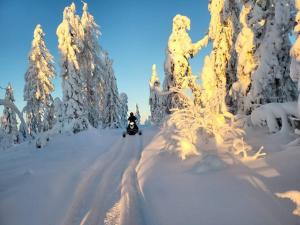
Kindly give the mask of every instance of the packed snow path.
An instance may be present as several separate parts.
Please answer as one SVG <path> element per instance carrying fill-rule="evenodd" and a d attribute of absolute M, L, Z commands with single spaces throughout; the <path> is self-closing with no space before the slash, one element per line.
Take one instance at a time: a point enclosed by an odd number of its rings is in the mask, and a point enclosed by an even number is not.
<path fill-rule="evenodd" d="M 24 144 L 1 154 L 0 161 L 0 224 L 11 225 L 48 225 L 58 224 L 63 225 L 102 225 L 122 224 L 126 225 L 145 224 L 140 196 L 140 191 L 135 170 L 141 156 L 141 152 L 146 144 L 151 141 L 155 131 L 150 129 L 141 136 L 130 136 L 122 137 L 122 132 L 110 130 L 105 131 L 91 130 L 79 134 L 75 136 L 66 136 L 54 138 L 44 150 L 35 150 L 32 144 Z"/>
<path fill-rule="evenodd" d="M 242 163 L 224 152 L 216 152 L 212 146 L 202 149 L 202 156 L 190 158 L 184 161 L 179 160 L 177 155 L 164 151 L 166 141 L 169 137 L 154 128 L 146 128 L 141 136 L 129 136 L 124 139 L 120 130 L 99 130 L 91 129 L 75 135 L 63 135 L 52 139 L 44 149 L 38 150 L 34 147 L 34 143 L 26 143 L 1 152 L 0 157 L 0 225 L 181 225 L 185 224 L 190 225 L 293 225 L 300 224 L 298 209 L 300 205 L 300 163 L 299 146 L 284 146 L 294 138 L 280 134 L 276 135 L 269 135 L 266 129 L 256 129 L 247 131 L 248 142 L 256 148 L 263 145 L 268 156 L 254 162 Z"/>
<path fill-rule="evenodd" d="M 138 210 L 131 210 L 141 208 L 137 206 L 139 197 L 139 188 L 137 185 L 135 169 L 141 153 L 143 146 L 142 136 L 128 136 L 127 138 L 118 140 L 105 154 L 99 156 L 89 167 L 85 177 L 81 181 L 75 191 L 73 201 L 62 225 L 71 225 L 75 224 L 86 225 L 98 225 L 103 223 L 107 225 L 124 224 L 132 225 L 137 224 L 143 224 L 142 217 Z"/>

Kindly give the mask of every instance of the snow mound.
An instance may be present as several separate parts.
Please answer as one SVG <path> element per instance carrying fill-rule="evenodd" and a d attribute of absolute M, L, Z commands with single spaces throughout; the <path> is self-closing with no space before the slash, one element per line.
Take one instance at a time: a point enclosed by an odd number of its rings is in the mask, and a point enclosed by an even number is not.
<path fill-rule="evenodd" d="M 251 115 L 251 120 L 253 125 L 258 126 L 263 126 L 267 125 L 269 129 L 270 133 L 274 133 L 278 131 L 288 132 L 290 129 L 290 127 L 288 119 L 289 116 L 299 117 L 298 111 L 297 108 L 297 103 L 295 102 L 289 102 L 285 103 L 270 103 L 262 106 L 254 110 Z M 279 126 L 277 119 L 281 119 L 281 128 L 280 130 Z"/>
<path fill-rule="evenodd" d="M 298 147 L 286 148 L 278 153 L 278 135 L 269 135 L 264 132 L 257 136 L 259 129 L 250 127 L 246 134 L 248 143 L 255 143 L 255 150 L 258 146 L 267 145 L 268 157 L 246 162 L 237 160 L 225 151 L 214 151 L 214 148 L 201 147 L 202 159 L 192 158 L 182 162 L 171 157 L 167 154 L 157 154 L 163 150 L 166 142 L 164 133 L 158 134 L 144 150 L 137 169 L 139 182 L 146 204 L 148 224 L 173 225 L 197 225 L 201 224 L 212 225 L 220 224 L 225 225 L 292 225 L 299 224 L 299 218 L 292 213 L 295 209 L 295 205 L 285 200 L 279 200 L 274 193 L 281 193 L 287 190 L 300 190 L 299 179 L 299 163 L 300 153 Z"/>
<path fill-rule="evenodd" d="M 205 156 L 194 166 L 193 171 L 194 172 L 199 174 L 206 173 L 212 171 L 218 171 L 223 169 L 227 167 L 226 163 L 217 155 L 210 154 Z"/>

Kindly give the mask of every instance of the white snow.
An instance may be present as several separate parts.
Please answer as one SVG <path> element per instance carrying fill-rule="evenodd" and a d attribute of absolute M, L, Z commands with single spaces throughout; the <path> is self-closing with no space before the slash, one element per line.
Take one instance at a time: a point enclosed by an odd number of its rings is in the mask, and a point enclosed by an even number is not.
<path fill-rule="evenodd" d="M 0 137 L 0 225 L 184 225 L 291 225 L 300 224 L 300 137 L 291 131 L 290 122 L 299 119 L 300 98 L 296 103 L 297 90 L 292 80 L 299 83 L 299 11 L 293 19 L 296 12 L 289 0 L 256 1 L 212 0 L 208 4 L 211 17 L 208 32 L 203 39 L 193 43 L 188 33 L 191 23 L 190 18 L 178 14 L 174 17 L 172 32 L 169 38 L 166 52 L 164 85 L 161 89 L 155 64 L 152 68 L 149 103 L 151 115 L 148 119 L 149 123 L 163 126 L 141 127 L 143 135 L 121 137 L 127 123 L 128 99 L 125 93 L 119 94 L 112 60 L 99 43 L 100 30 L 84 1 L 82 17 L 77 14 L 74 2 L 65 8 L 62 21 L 57 30 L 63 97 L 53 100 L 51 94 L 54 89 L 51 80 L 55 74 L 52 58 L 45 45 L 43 32 L 39 24 L 36 28 L 29 59 L 30 64 L 25 77 L 26 81 L 24 95 L 27 105 L 22 112 L 15 106 L 12 87 L 7 86 L 5 99 L 0 99 L 0 103 L 5 109 L 1 118 Z M 212 51 L 206 56 L 199 83 L 188 61 L 211 41 Z M 288 34 L 292 27 L 294 18 L 298 24 L 294 30 L 298 38 L 289 55 L 290 41 Z M 140 111 L 136 104 L 137 125 L 140 125 Z M 296 0 L 296 10 L 300 10 L 300 0 Z M 27 117 L 27 125 L 23 118 L 23 111 Z M 17 114 L 21 123 L 17 126 Z"/>
<path fill-rule="evenodd" d="M 245 163 L 237 161 L 225 154 L 210 154 L 200 159 L 195 157 L 181 162 L 176 156 L 167 154 L 163 151 L 165 139 L 160 133 L 144 150 L 138 168 L 138 178 L 147 210 L 146 218 L 150 219 L 147 224 L 173 225 L 190 224 L 199 224 L 212 225 L 221 224 L 225 225 L 256 224 L 272 225 L 277 224 L 299 224 L 299 217 L 293 216 L 293 211 L 297 206 L 290 201 L 279 199 L 276 194 L 292 190 L 300 191 L 299 172 L 300 167 L 299 162 L 300 157 L 299 146 L 284 149 L 283 145 L 290 139 L 284 136 L 280 138 L 281 143 L 277 141 L 278 136 L 266 136 L 266 130 L 257 130 L 249 132 L 250 136 L 248 142 L 253 142 L 257 145 L 265 144 L 264 140 L 268 137 L 268 144 L 265 149 L 268 153 L 267 158 Z"/>
<path fill-rule="evenodd" d="M 248 224 L 253 225 L 299 224 L 297 205 L 300 188 L 299 176 L 300 164 L 300 155 L 299 146 L 284 146 L 295 137 L 280 134 L 270 135 L 262 128 L 248 128 L 246 141 L 256 148 L 263 145 L 267 154 L 265 158 L 249 162 L 243 162 L 233 157 L 227 152 L 217 150 L 210 146 L 198 156 L 181 161 L 177 156 L 166 151 L 166 140 L 164 130 L 160 131 L 156 128 L 145 128 L 142 136 L 121 137 L 122 130 L 98 130 L 92 128 L 72 136 L 63 135 L 53 138 L 43 150 L 35 150 L 35 143 L 24 143 L 1 152 L 0 157 L 0 224 L 11 225 L 81 224 L 79 225 L 96 224 L 115 225 L 119 224 L 134 225 L 148 224 L 173 225 L 213 224 L 232 225 Z"/>
<path fill-rule="evenodd" d="M 275 132 L 279 131 L 279 125 L 277 121 L 277 119 L 281 119 L 281 126 L 280 131 L 285 132 L 289 132 L 291 129 L 290 124 L 288 120 L 289 116 L 293 116 L 293 117 L 297 118 L 300 116 L 297 108 L 297 102 L 286 102 L 284 103 L 270 103 L 262 106 L 254 110 L 251 115 L 251 120 L 254 125 L 260 126 L 267 125 L 271 133 L 275 133 Z"/>

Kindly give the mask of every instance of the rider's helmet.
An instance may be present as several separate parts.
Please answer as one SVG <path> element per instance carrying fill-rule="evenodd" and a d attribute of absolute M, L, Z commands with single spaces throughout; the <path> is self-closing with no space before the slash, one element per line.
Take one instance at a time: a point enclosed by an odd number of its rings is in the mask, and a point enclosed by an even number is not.
<path fill-rule="evenodd" d="M 134 115 L 133 112 L 130 112 L 130 116 L 133 116 Z"/>

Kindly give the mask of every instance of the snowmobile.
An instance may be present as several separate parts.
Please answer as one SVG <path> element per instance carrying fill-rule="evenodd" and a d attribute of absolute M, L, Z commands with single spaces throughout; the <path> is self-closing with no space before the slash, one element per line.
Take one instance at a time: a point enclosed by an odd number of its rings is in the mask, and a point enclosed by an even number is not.
<path fill-rule="evenodd" d="M 127 133 L 129 135 L 134 135 L 138 133 L 140 135 L 142 135 L 142 133 L 134 122 L 129 122 L 129 124 L 127 128 L 126 132 L 123 133 L 123 137 L 125 138 Z"/>

